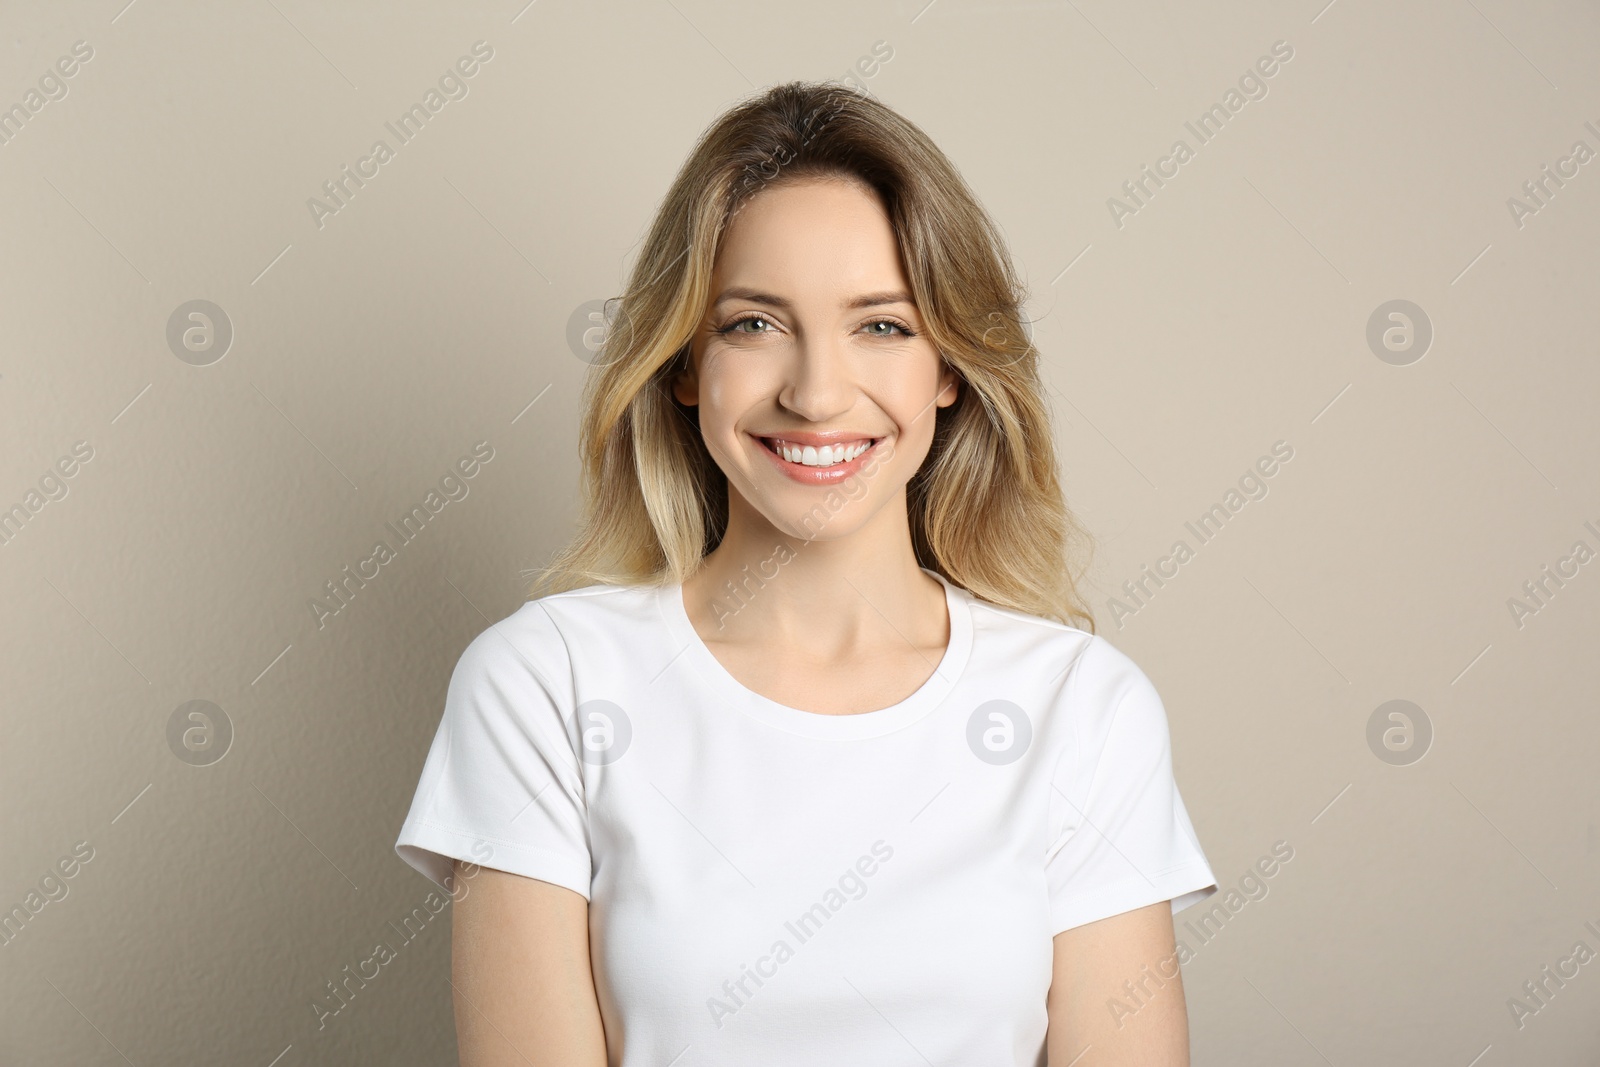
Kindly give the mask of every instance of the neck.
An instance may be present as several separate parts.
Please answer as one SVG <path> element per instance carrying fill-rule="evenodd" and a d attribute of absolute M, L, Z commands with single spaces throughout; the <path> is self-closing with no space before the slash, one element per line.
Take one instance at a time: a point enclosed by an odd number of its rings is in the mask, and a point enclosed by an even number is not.
<path fill-rule="evenodd" d="M 708 640 L 733 644 L 777 644 L 823 654 L 836 650 L 841 655 L 866 648 L 927 639 L 931 623 L 944 626 L 943 612 L 929 610 L 943 600 L 943 586 L 919 568 L 910 536 L 903 493 L 894 506 L 884 506 L 863 526 L 829 539 L 826 519 L 816 524 L 815 536 L 806 539 L 789 535 L 773 526 L 733 495 L 729 527 L 721 543 L 684 583 L 684 601 L 697 630 Z"/>

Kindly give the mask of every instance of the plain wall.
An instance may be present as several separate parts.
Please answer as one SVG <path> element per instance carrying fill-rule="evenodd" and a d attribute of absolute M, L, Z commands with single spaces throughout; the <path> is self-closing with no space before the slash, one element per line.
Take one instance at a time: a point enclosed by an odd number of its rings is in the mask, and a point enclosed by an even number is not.
<path fill-rule="evenodd" d="M 0 949 L 0 1064 L 453 1063 L 448 910 L 400 934 L 434 888 L 392 852 L 459 652 L 525 598 L 523 578 L 568 538 L 576 516 L 578 396 L 588 364 L 568 338 L 586 303 L 617 294 L 658 201 L 701 129 L 738 98 L 781 80 L 842 77 L 883 42 L 893 55 L 861 83 L 924 128 L 951 157 L 1004 230 L 1028 286 L 1069 501 L 1098 539 L 1088 589 L 1102 633 L 1148 672 L 1167 706 L 1182 794 L 1224 890 L 1284 841 L 1294 854 L 1204 942 L 1178 917 L 1196 1065 L 1593 1064 L 1600 962 L 1584 965 L 1540 1005 L 1523 988 L 1583 943 L 1600 953 L 1600 839 L 1596 782 L 1600 545 L 1596 348 L 1600 162 L 1587 162 L 1537 201 L 1523 189 L 1583 144 L 1600 151 L 1600 13 L 1580 2 L 1404 4 L 832 3 L 340 4 L 113 1 L 91 5 L 6 5 L 0 17 L 0 108 L 20 103 L 80 40 L 94 53 L 0 145 L 0 508 L 28 511 L 0 548 L 4 654 L 0 909 L 18 907 L 81 841 L 93 856 Z M 481 441 L 494 456 L 335 616 L 309 606 Z M 479 40 L 494 54 L 407 144 L 386 129 Z M 1187 128 L 1281 40 L 1294 52 L 1206 144 Z M 234 335 L 224 355 L 169 345 L 168 322 L 194 299 L 222 308 Z M 1292 453 L 1209 541 L 1189 529 L 1281 441 Z M 1395 299 L 1421 309 L 1432 343 L 1395 352 L 1369 341 L 1369 321 Z M 320 222 L 307 203 L 382 138 L 395 155 Z M 320 1019 L 315 1004 L 383 940 L 400 951 L 338 1014 Z M 1389 700 L 1413 703 L 1432 738 L 1392 753 L 1368 729 Z M 1182 138 L 1195 155 L 1138 203 L 1123 191 Z M 1136 599 L 1124 590 L 1182 541 L 1193 555 Z M 58 499 L 28 496 L 80 441 L 85 452 Z M 183 741 L 191 700 L 221 709 Z"/>

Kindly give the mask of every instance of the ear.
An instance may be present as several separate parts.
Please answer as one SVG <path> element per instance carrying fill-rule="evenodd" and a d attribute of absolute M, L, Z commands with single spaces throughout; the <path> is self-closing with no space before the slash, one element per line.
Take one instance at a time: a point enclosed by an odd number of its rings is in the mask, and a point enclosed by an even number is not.
<path fill-rule="evenodd" d="M 939 392 L 936 397 L 935 402 L 938 407 L 949 407 L 958 399 L 960 387 L 963 383 L 961 377 L 949 363 L 941 361 L 941 371 L 938 381 Z"/>
<path fill-rule="evenodd" d="M 686 406 L 697 406 L 699 386 L 693 357 L 692 350 L 687 363 L 687 368 L 672 379 L 672 391 L 674 398 Z"/>

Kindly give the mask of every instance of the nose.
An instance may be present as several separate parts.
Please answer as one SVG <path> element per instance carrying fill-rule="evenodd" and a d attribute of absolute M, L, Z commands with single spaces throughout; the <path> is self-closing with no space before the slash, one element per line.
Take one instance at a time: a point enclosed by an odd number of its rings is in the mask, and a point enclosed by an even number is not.
<path fill-rule="evenodd" d="M 784 371 L 785 383 L 778 396 L 779 404 L 810 422 L 827 423 L 848 411 L 854 405 L 857 388 L 851 354 L 842 343 L 828 340 L 805 339 L 791 347 L 792 359 Z"/>

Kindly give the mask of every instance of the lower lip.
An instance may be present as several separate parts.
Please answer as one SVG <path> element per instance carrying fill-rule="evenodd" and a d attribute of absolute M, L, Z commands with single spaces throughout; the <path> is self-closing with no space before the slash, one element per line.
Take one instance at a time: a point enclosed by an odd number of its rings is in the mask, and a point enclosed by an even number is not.
<path fill-rule="evenodd" d="M 826 467 L 814 467 L 790 462 L 775 452 L 759 437 L 753 437 L 756 445 L 784 475 L 797 482 L 807 485 L 831 485 L 846 479 L 859 472 L 883 441 L 879 439 L 872 445 L 853 459 Z"/>

